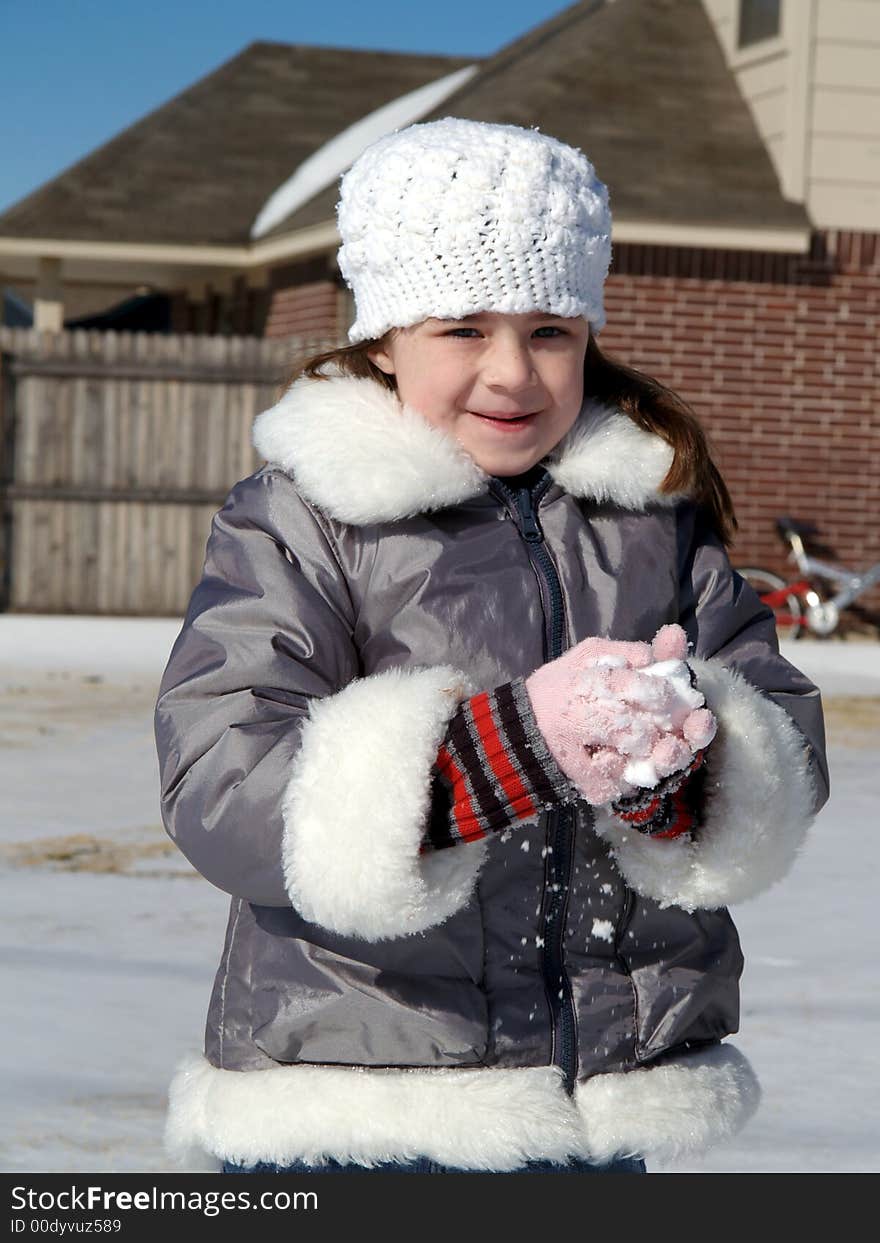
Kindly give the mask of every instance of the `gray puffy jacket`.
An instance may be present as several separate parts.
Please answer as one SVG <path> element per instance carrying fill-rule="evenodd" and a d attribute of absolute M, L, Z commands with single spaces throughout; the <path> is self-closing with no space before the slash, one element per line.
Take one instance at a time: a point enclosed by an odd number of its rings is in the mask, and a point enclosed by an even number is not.
<path fill-rule="evenodd" d="M 672 450 L 620 412 L 587 402 L 570 433 L 537 468 L 512 482 L 487 476 L 455 441 L 374 381 L 338 376 L 300 380 L 254 423 L 254 443 L 268 464 L 235 486 L 213 521 L 204 569 L 162 679 L 155 719 L 166 830 L 199 872 L 232 896 L 226 940 L 210 1004 L 205 1050 L 184 1060 L 171 1083 L 165 1144 L 175 1161 L 216 1168 L 220 1161 L 376 1161 L 423 1156 L 462 1168 L 510 1170 L 531 1159 L 635 1154 L 662 1160 L 705 1147 L 740 1127 L 756 1106 L 759 1089 L 746 1059 L 722 1038 L 737 1030 L 741 951 L 726 906 L 763 891 L 788 871 L 810 821 L 828 796 L 821 703 L 817 688 L 779 654 L 771 615 L 737 574 L 692 500 L 658 493 Z M 674 620 L 689 634 L 697 682 L 720 725 L 709 756 L 702 827 L 695 839 L 653 840 L 579 801 L 474 843 L 421 854 L 437 749 L 460 699 L 530 672 L 588 635 L 645 640 Z"/>

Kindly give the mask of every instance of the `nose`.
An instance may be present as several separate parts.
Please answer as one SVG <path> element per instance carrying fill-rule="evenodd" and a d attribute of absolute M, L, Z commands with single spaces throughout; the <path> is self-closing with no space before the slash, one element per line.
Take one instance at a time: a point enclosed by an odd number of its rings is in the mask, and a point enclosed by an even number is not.
<path fill-rule="evenodd" d="M 487 387 L 494 389 L 502 389 L 508 393 L 517 393 L 531 388 L 537 383 L 537 375 L 530 349 L 517 338 L 497 339 L 486 357 L 483 379 Z"/>

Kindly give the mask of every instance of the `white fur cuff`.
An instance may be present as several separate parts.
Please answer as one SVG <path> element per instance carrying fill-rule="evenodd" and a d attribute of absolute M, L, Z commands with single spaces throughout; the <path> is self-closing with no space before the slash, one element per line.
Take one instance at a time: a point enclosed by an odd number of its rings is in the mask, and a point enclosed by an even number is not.
<path fill-rule="evenodd" d="M 623 824 L 605 809 L 596 809 L 595 830 L 609 843 L 616 862 L 627 883 L 640 894 L 657 900 L 661 906 L 677 905 L 689 911 L 726 906 L 760 894 L 788 873 L 814 816 L 814 784 L 805 740 L 786 712 L 738 673 L 715 659 L 688 658 L 707 703 L 718 722 L 718 732 L 707 752 L 703 824 L 693 834 L 670 840 L 653 839 Z"/>
<path fill-rule="evenodd" d="M 356 680 L 335 695 L 313 702 L 283 801 L 284 835 L 282 848 L 285 882 L 292 904 L 304 918 L 339 933 L 374 941 L 411 934 L 437 925 L 468 902 L 486 852 L 484 841 L 420 856 L 419 851 L 430 808 L 431 771 L 450 718 L 461 701 L 478 692 L 464 673 L 448 665 L 422 669 L 394 668 Z"/>

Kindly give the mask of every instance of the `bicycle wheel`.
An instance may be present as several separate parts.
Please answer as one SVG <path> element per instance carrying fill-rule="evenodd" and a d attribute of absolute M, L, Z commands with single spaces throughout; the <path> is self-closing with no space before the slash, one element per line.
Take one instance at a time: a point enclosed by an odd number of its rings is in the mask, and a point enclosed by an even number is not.
<path fill-rule="evenodd" d="M 803 601 L 796 593 L 786 590 L 787 586 L 786 580 L 774 573 L 758 567 L 737 567 L 737 572 L 752 586 L 761 600 L 773 610 L 776 624 L 777 634 L 780 640 L 796 640 L 803 637 L 807 629 L 805 622 Z"/>

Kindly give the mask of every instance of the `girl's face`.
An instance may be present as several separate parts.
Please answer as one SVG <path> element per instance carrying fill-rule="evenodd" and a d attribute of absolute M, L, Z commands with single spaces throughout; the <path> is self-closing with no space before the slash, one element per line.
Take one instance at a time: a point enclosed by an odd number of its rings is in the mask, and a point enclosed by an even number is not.
<path fill-rule="evenodd" d="M 584 317 L 566 318 L 545 313 L 511 314 L 483 312 L 458 320 L 430 318 L 414 326 L 393 331 L 385 346 L 369 350 L 367 355 L 382 371 L 395 376 L 399 399 L 417 410 L 430 423 L 453 435 L 481 468 L 491 475 L 506 476 L 526 471 L 548 453 L 573 426 L 583 402 L 583 370 L 590 329 Z"/>

